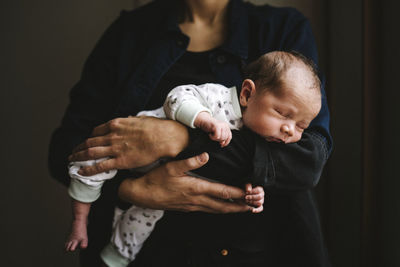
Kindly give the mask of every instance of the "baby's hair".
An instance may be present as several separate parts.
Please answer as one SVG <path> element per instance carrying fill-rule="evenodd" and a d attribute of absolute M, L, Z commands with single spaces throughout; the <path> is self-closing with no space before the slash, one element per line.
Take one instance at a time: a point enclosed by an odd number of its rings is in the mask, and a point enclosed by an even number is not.
<path fill-rule="evenodd" d="M 312 79 L 311 89 L 319 89 L 315 91 L 320 92 L 321 83 L 318 74 L 316 66 L 313 61 L 296 51 L 273 51 L 263 55 L 243 68 L 244 79 L 251 79 L 256 85 L 258 92 L 269 91 L 279 93 L 278 91 L 282 86 L 284 81 L 282 79 L 283 74 L 290 68 L 293 63 L 300 63 L 306 67 L 310 72 Z"/>

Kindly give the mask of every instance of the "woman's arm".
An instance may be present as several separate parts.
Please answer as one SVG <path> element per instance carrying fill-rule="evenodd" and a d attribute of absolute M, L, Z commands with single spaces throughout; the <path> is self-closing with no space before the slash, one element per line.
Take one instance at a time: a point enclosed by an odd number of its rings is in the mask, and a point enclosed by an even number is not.
<path fill-rule="evenodd" d="M 70 161 L 82 161 L 95 158 L 110 157 L 110 159 L 101 162 L 96 165 L 90 167 L 82 168 L 79 173 L 82 175 L 88 176 L 113 169 L 130 169 L 147 165 L 163 157 L 174 157 L 186 147 L 189 141 L 189 135 L 186 127 L 176 121 L 159 119 L 151 117 L 130 117 L 128 118 L 120 118 L 114 119 L 95 128 L 92 133 L 91 137 L 73 149 L 73 153 L 69 158 Z"/>
<path fill-rule="evenodd" d="M 200 211 L 212 213 L 220 213 L 243 212 L 252 210 L 252 208 L 246 205 L 242 200 L 244 200 L 245 192 L 241 189 L 188 176 L 186 172 L 196 169 L 206 164 L 209 158 L 206 152 L 201 154 L 184 160 L 176 161 L 172 161 L 153 170 L 138 179 L 125 179 L 119 188 L 119 195 L 122 200 L 144 207 L 155 209 L 186 211 Z M 229 201 L 233 199 L 240 200 L 235 202 Z"/>

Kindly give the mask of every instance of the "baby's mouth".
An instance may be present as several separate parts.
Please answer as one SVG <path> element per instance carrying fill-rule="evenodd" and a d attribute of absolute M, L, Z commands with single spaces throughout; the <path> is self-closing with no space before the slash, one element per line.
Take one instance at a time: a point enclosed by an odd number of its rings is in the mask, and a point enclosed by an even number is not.
<path fill-rule="evenodd" d="M 268 137 L 267 140 L 271 142 L 283 143 L 282 142 L 284 141 L 278 138 L 272 137 Z"/>

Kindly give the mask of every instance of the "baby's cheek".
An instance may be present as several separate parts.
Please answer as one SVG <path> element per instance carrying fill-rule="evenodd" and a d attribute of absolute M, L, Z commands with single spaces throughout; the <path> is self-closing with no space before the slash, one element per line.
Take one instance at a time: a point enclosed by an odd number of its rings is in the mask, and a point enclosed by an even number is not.
<path fill-rule="evenodd" d="M 278 136 L 280 132 L 279 122 L 278 124 L 276 121 L 269 119 L 265 119 L 267 120 L 257 120 L 252 130 L 260 135 L 265 137 L 272 136 Z"/>
<path fill-rule="evenodd" d="M 295 134 L 295 137 L 296 141 L 295 142 L 301 141 L 300 140 L 302 137 L 302 132 L 298 132 L 300 133 Z"/>
<path fill-rule="evenodd" d="M 302 137 L 302 133 L 297 132 L 297 134 L 296 132 L 293 136 L 288 139 L 287 143 L 294 143 L 300 141 L 301 137 Z"/>

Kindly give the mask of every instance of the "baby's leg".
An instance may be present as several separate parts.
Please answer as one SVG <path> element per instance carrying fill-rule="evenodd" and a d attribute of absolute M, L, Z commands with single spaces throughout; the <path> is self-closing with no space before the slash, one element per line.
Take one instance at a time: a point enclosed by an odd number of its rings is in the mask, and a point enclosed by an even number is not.
<path fill-rule="evenodd" d="M 79 245 L 79 248 L 84 249 L 88 246 L 87 227 L 87 220 L 91 204 L 92 203 L 84 203 L 73 199 L 72 201 L 73 217 L 72 228 L 71 233 L 66 241 L 65 246 L 66 251 L 74 251 Z"/>
<path fill-rule="evenodd" d="M 247 204 L 254 207 L 252 211 L 254 213 L 259 213 L 263 211 L 263 207 L 264 199 L 265 195 L 264 190 L 261 186 L 258 186 L 253 188 L 251 184 L 250 183 L 246 184 L 245 189 L 246 194 L 245 199 Z"/>
<path fill-rule="evenodd" d="M 101 257 L 106 264 L 113 267 L 117 262 L 119 267 L 120 266 L 128 265 L 131 261 L 133 261 L 147 239 L 153 230 L 157 221 L 163 216 L 163 210 L 154 210 L 133 206 L 125 212 L 118 218 L 114 224 L 113 235 L 112 233 L 111 243 L 105 247 L 101 253 Z"/>

